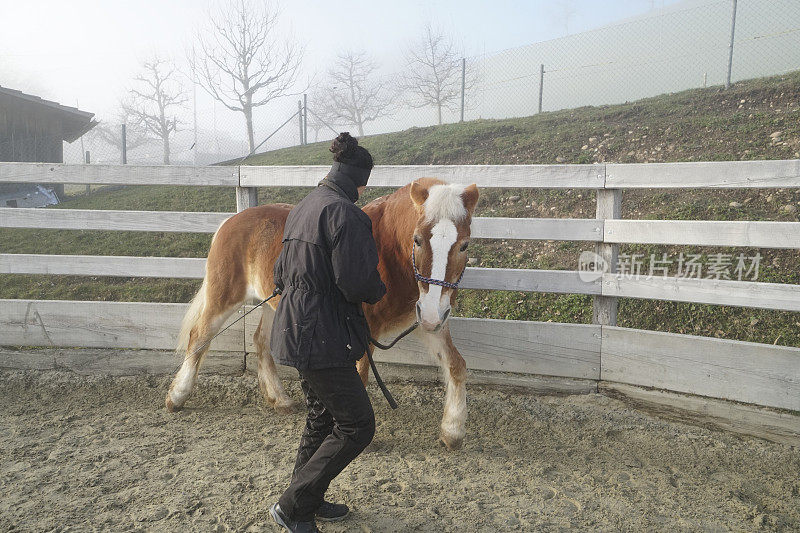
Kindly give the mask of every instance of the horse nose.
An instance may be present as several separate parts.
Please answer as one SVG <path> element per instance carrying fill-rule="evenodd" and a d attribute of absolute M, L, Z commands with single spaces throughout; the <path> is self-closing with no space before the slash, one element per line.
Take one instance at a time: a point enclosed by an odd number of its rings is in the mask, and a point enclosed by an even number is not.
<path fill-rule="evenodd" d="M 431 332 L 438 332 L 446 322 L 449 317 L 451 310 L 449 307 L 438 315 L 438 320 L 432 321 L 423 317 L 422 314 L 421 304 L 417 301 L 416 310 L 417 320 L 424 331 Z"/>

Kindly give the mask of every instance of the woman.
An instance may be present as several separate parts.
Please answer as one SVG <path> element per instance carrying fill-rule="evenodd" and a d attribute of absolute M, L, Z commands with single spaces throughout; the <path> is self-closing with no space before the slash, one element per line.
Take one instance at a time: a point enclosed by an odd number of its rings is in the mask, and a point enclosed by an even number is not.
<path fill-rule="evenodd" d="M 275 522 L 293 532 L 318 531 L 314 520 L 341 520 L 350 512 L 346 505 L 326 502 L 323 496 L 329 484 L 372 440 L 375 429 L 374 413 L 366 391 L 354 365 L 366 352 L 369 334 L 361 303 L 376 304 L 387 291 L 377 271 L 378 256 L 370 219 L 355 203 L 365 187 L 373 165 L 372 156 L 345 131 L 332 142 L 334 164 L 325 179 L 290 212 L 285 228 L 282 251 L 274 266 L 274 282 L 281 292 L 270 340 L 271 352 L 278 362 L 298 369 L 308 411 L 307 420 L 298 451 L 291 483 L 270 512 Z"/>

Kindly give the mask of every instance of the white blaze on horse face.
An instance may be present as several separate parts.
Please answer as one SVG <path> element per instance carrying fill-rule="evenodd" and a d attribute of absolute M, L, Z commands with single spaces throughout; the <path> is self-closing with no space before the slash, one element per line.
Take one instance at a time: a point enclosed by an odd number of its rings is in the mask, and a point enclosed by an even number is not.
<path fill-rule="evenodd" d="M 439 280 L 445 280 L 450 250 L 457 239 L 458 232 L 454 223 L 448 219 L 442 219 L 434 225 L 431 231 L 430 243 L 432 255 L 432 265 L 430 277 Z M 432 329 L 440 325 L 445 312 L 450 308 L 450 301 L 449 290 L 445 292 L 442 286 L 432 284 L 428 286 L 428 291 L 420 295 L 420 317 L 423 326 Z"/>

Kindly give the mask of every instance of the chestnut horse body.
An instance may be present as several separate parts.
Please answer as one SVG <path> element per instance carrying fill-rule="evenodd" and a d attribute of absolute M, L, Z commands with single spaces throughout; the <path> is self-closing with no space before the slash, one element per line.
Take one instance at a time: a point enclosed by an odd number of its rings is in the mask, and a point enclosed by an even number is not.
<path fill-rule="evenodd" d="M 421 178 L 390 195 L 373 200 L 363 209 L 371 217 L 379 258 L 379 271 L 388 293 L 375 305 L 363 305 L 373 338 L 387 340 L 411 325 L 416 319 L 421 323 L 417 333 L 442 366 L 446 385 L 446 397 L 440 437 L 448 448 L 458 448 L 464 438 L 466 417 L 465 362 L 451 340 L 447 321 L 457 290 L 448 287 L 417 280 L 412 263 L 412 246 L 418 272 L 422 277 L 456 283 L 466 265 L 466 249 L 470 235 L 471 216 L 478 198 L 478 187 L 453 185 L 431 178 Z M 233 312 L 250 298 L 264 299 L 273 292 L 273 265 L 280 252 L 285 223 L 292 206 L 287 204 L 270 204 L 247 209 L 226 220 L 214 235 L 206 264 L 206 276 L 183 321 L 178 348 L 187 352 L 184 362 L 174 379 L 165 400 L 168 411 L 179 410 L 192 392 L 201 362 L 210 341 Z M 273 311 L 265 306 L 254 339 L 258 354 L 258 376 L 259 386 L 267 402 L 280 412 L 291 412 L 293 404 L 281 385 L 269 348 L 269 337 Z M 367 383 L 369 366 L 366 355 L 356 364 L 362 380 Z M 277 307 L 277 300 L 271 300 L 269 306 Z"/>

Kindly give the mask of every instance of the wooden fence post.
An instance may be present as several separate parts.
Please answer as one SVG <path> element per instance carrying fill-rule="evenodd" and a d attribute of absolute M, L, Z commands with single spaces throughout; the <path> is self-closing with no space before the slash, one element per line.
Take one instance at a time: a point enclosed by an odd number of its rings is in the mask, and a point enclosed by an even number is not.
<path fill-rule="evenodd" d="M 258 202 L 257 187 L 245 187 L 237 186 L 235 190 L 236 192 L 236 209 L 238 213 L 248 208 L 258 206 Z M 240 167 L 236 167 L 239 172 L 239 181 L 241 181 L 241 176 Z"/>
<path fill-rule="evenodd" d="M 597 196 L 596 219 L 600 220 L 616 218 L 621 218 L 621 207 L 622 191 L 618 189 L 598 189 Z M 593 324 L 615 326 L 617 322 L 618 298 L 596 295 L 593 299 Z M 595 248 L 595 253 L 599 255 L 607 266 L 606 272 L 614 274 L 617 270 L 617 260 L 619 245 L 609 243 L 597 242 Z"/>
<path fill-rule="evenodd" d="M 236 209 L 238 213 L 250 207 L 254 207 L 258 205 L 257 187 L 236 187 Z"/>
<path fill-rule="evenodd" d="M 248 208 L 258 206 L 258 196 L 256 187 L 246 187 L 236 186 L 236 211 L 240 212 Z M 246 329 L 247 317 L 243 322 L 242 353 L 243 351 L 241 369 L 243 373 L 247 367 L 247 347 L 246 338 L 244 332 Z M 238 311 L 239 316 L 245 312 L 246 307 L 242 306 Z M 239 168 L 239 180 L 241 183 L 241 173 Z M 260 314 L 257 319 L 260 319 Z"/>

